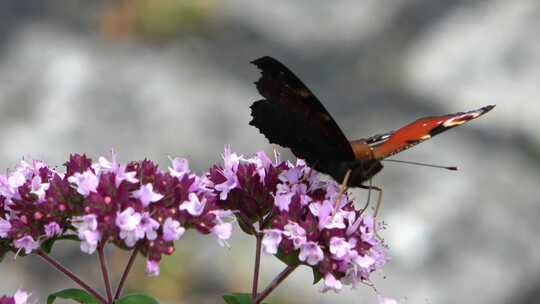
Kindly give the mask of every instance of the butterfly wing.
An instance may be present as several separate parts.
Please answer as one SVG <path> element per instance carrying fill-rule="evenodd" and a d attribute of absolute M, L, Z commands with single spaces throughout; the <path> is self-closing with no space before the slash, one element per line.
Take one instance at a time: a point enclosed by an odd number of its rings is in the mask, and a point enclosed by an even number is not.
<path fill-rule="evenodd" d="M 377 135 L 371 137 L 366 139 L 366 143 L 372 147 L 374 159 L 382 159 L 388 157 L 411 147 L 436 135 L 474 119 L 479 117 L 493 109 L 495 105 L 489 105 L 476 110 L 445 115 L 441 116 L 421 118 L 395 131 Z"/>
<path fill-rule="evenodd" d="M 328 112 L 314 94 L 286 67 L 274 58 L 266 56 L 255 60 L 251 62 L 260 69 L 262 74 L 259 80 L 255 83 L 258 91 L 265 99 L 255 101 L 251 107 L 252 119 L 249 124 L 258 128 L 263 135 L 271 142 L 291 149 L 296 156 L 303 159 L 311 166 L 322 172 L 334 176 L 333 172 L 336 162 L 354 160 L 354 154 L 350 145 L 344 134 Z"/>

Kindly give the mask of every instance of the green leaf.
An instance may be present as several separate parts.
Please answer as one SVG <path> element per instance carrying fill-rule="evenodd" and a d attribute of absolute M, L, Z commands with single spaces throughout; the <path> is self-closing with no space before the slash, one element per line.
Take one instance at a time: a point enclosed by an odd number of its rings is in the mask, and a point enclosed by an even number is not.
<path fill-rule="evenodd" d="M 252 304 L 251 294 L 241 293 L 231 293 L 223 295 L 223 298 L 227 304 Z"/>
<path fill-rule="evenodd" d="M 298 258 L 298 251 L 293 251 L 286 255 L 283 254 L 280 249 L 276 255 L 278 258 L 279 259 L 287 265 L 290 266 L 297 266 L 301 263 L 300 262 Z"/>
<path fill-rule="evenodd" d="M 159 302 L 154 298 L 148 295 L 144 294 L 132 294 L 124 296 L 120 299 L 117 300 L 113 303 L 118 304 L 159 304 Z"/>
<path fill-rule="evenodd" d="M 52 238 L 45 241 L 41 244 L 41 249 L 47 253 L 50 253 L 55 242 L 59 240 L 68 240 L 79 241 L 79 239 L 77 235 L 76 235 L 70 234 L 72 235 L 64 235 L 57 237 Z"/>
<path fill-rule="evenodd" d="M 73 300 L 78 303 L 87 304 L 100 304 L 100 301 L 92 295 L 88 293 L 84 290 L 78 289 L 67 289 L 54 293 L 48 296 L 47 300 L 47 304 L 52 304 L 57 298 L 64 299 L 69 299 Z"/>
<path fill-rule="evenodd" d="M 279 251 L 276 255 L 279 259 L 287 265 L 290 266 L 297 266 L 301 264 L 301 263 L 298 258 L 298 251 L 294 251 L 286 255 L 285 255 Z M 306 265 L 307 266 L 311 268 L 312 268 L 313 276 L 313 284 L 317 284 L 323 277 L 321 273 L 319 272 L 318 267 L 317 267 Z"/>
<path fill-rule="evenodd" d="M 251 294 L 243 293 L 231 293 L 223 295 L 223 298 L 227 304 L 252 304 L 254 303 L 251 298 Z M 265 302 L 261 304 L 269 304 Z"/>
<path fill-rule="evenodd" d="M 317 284 L 323 277 L 319 270 L 315 267 L 312 267 L 313 275 L 313 284 Z"/>
<path fill-rule="evenodd" d="M 1 263 L 3 259 L 8 252 L 11 251 L 11 246 L 9 241 L 5 239 L 1 239 L 0 242 L 0 261 Z"/>
<path fill-rule="evenodd" d="M 253 225 L 251 223 L 247 224 L 242 217 L 238 216 L 236 216 L 237 220 L 237 222 L 242 230 L 242 231 L 246 233 L 246 234 L 253 235 L 254 233 Z"/>

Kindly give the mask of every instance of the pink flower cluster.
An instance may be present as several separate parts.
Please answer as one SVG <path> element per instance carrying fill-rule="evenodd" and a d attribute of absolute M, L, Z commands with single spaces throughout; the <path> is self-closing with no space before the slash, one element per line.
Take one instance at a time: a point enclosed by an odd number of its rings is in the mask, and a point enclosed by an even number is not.
<path fill-rule="evenodd" d="M 0 304 L 27 304 L 30 296 L 27 292 L 21 290 L 17 290 L 17 292 L 12 296 L 0 296 Z"/>
<path fill-rule="evenodd" d="M 209 178 L 214 186 L 214 191 L 219 198 L 217 205 L 234 210 L 241 228 L 248 233 L 257 233 L 253 224 L 259 223 L 259 228 L 264 234 L 262 245 L 265 253 L 276 255 L 285 262 L 303 264 L 313 268 L 324 280 L 323 291 L 340 291 L 343 285 L 355 285 L 368 281 L 370 273 L 384 265 L 387 259 L 386 249 L 373 230 L 375 220 L 354 207 L 353 202 L 347 195 L 342 195 L 338 210 L 334 213 L 335 205 L 339 195 L 339 186 L 333 181 L 324 181 L 319 174 L 308 167 L 299 159 L 296 164 L 280 162 L 277 156 L 274 162 L 261 151 L 251 158 L 245 158 L 233 153 L 227 147 L 223 156 L 224 166 L 214 166 L 209 172 Z"/>
<path fill-rule="evenodd" d="M 369 280 L 370 273 L 381 267 L 387 260 L 385 247 L 375 234 L 373 218 L 356 209 L 351 199 L 346 194 L 341 196 L 338 210 L 334 210 L 339 194 L 339 186 L 333 181 L 326 181 L 299 159 L 296 164 L 279 161 L 277 154 L 273 162 L 263 151 L 248 159 L 238 155 L 226 147 L 223 157 L 224 165 L 216 165 L 200 176 L 191 173 L 187 160 L 179 158 L 171 159 L 171 165 L 167 171 L 160 170 L 156 164 L 148 160 L 119 164 L 113 152 L 110 160 L 101 156 L 96 163 L 84 155 L 71 155 L 64 173 L 48 167 L 45 163 L 34 160 L 24 160 L 11 172 L 5 176 L 0 175 L 0 259 L 8 250 L 24 255 L 39 249 L 45 241 L 76 236 L 83 252 L 90 254 L 108 242 L 124 249 L 137 248 L 147 259 L 147 272 L 151 275 L 159 275 L 159 262 L 163 254 L 169 255 L 175 251 L 174 241 L 179 240 L 187 229 L 193 228 L 203 234 L 214 234 L 221 245 L 225 245 L 232 232 L 232 222 L 236 219 L 245 233 L 263 235 L 262 248 L 265 253 L 275 255 L 289 265 L 306 265 L 313 268 L 317 277 L 324 278 L 324 290 L 339 291 L 343 285 L 356 285 Z"/>
<path fill-rule="evenodd" d="M 207 178 L 198 176 L 190 172 L 187 160 L 178 158 L 172 159 L 168 171 L 162 171 L 153 162 L 146 160 L 124 164 L 119 164 L 113 151 L 111 161 L 101 156 L 96 164 L 84 155 L 71 155 L 66 165 L 66 174 L 50 168 L 43 162 L 32 160 L 22 160 L 17 168 L 6 176 L 0 176 L 0 256 L 11 250 L 21 254 L 29 254 L 37 249 L 47 240 L 76 235 L 80 241 L 80 247 L 83 252 L 90 254 L 107 241 L 125 249 L 137 248 L 147 259 L 147 272 L 151 275 L 159 275 L 159 262 L 163 254 L 171 254 L 175 251 L 173 242 L 181 238 L 186 229 L 193 228 L 204 234 L 215 234 L 222 245 L 232 233 L 232 213 L 217 206 L 217 197 L 209 189 L 213 186 Z"/>

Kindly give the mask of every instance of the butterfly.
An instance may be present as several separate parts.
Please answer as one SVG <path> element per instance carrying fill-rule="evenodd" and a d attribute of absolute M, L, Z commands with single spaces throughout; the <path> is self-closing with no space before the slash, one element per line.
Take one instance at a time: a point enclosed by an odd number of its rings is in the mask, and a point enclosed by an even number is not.
<path fill-rule="evenodd" d="M 271 143 L 290 148 L 295 156 L 305 160 L 308 165 L 318 171 L 329 175 L 338 182 L 343 182 L 345 187 L 367 187 L 363 184 L 383 169 L 381 160 L 414 146 L 438 134 L 481 116 L 493 109 L 496 105 L 489 105 L 475 110 L 437 116 L 423 117 L 396 130 L 357 140 L 348 140 L 343 132 L 323 105 L 307 86 L 285 66 L 274 58 L 266 56 L 250 62 L 261 70 L 261 76 L 255 84 L 258 92 L 265 98 L 254 102 L 251 106 L 252 119 L 249 124 L 255 126 Z"/>

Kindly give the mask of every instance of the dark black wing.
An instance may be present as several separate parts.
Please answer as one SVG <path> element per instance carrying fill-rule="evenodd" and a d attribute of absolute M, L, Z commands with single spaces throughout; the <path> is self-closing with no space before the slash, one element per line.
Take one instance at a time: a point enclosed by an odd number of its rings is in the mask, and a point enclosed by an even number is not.
<path fill-rule="evenodd" d="M 355 159 L 353 151 L 346 137 L 328 112 L 313 94 L 293 73 L 276 59 L 267 56 L 252 61 L 262 72 L 261 78 L 255 83 L 259 92 L 265 99 L 255 101 L 251 107 L 252 120 L 249 124 L 258 128 L 267 138 L 271 142 L 291 149 L 296 156 L 305 160 L 311 166 L 322 172 L 331 174 L 332 166 L 341 161 L 351 161 Z"/>

